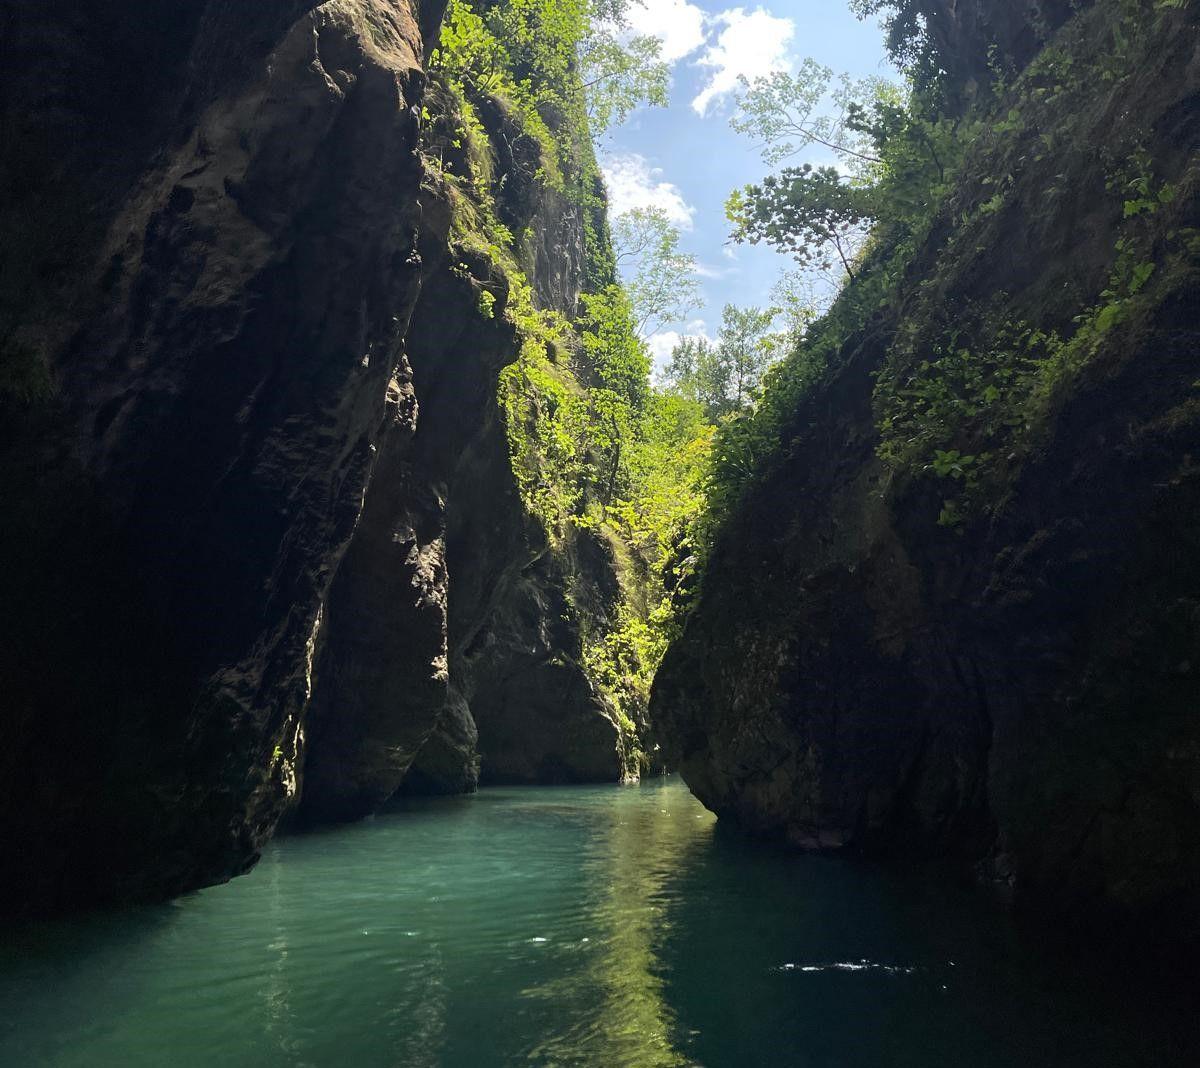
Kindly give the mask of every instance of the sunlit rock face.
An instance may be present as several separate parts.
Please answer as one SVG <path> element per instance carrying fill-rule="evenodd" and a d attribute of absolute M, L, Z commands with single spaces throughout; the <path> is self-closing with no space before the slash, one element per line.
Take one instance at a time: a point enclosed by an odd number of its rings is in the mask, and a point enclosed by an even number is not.
<path fill-rule="evenodd" d="M 1078 372 L 1059 379 L 1037 437 L 1006 457 L 976 519 L 938 524 L 949 490 L 932 466 L 898 471 L 879 458 L 878 374 L 896 350 L 927 360 L 944 328 L 957 329 L 960 348 L 985 354 L 990 336 L 964 313 L 983 299 L 1009 322 L 1041 322 L 1069 337 L 1095 300 L 1110 301 L 1115 250 L 1131 212 L 1123 189 L 1113 190 L 1110 163 L 1142 145 L 1167 193 L 1157 211 L 1164 235 L 1190 232 L 1200 219 L 1193 156 L 1200 139 L 1200 74 L 1185 15 L 1166 17 L 1125 69 L 1136 73 L 1099 98 L 1085 80 L 1070 106 L 1051 104 L 1011 145 L 997 137 L 967 164 L 953 199 L 958 216 L 938 219 L 895 296 L 841 345 L 826 379 L 799 403 L 769 474 L 751 486 L 717 541 L 694 612 L 656 680 L 651 712 L 676 765 L 702 801 L 729 821 L 808 849 L 849 849 L 894 857 L 964 857 L 1033 912 L 1127 946 L 1193 945 L 1200 937 L 1200 558 L 1195 519 L 1200 514 L 1199 431 L 1194 353 L 1200 337 L 1195 253 L 1166 237 L 1148 253 L 1156 287 L 1120 308 Z M 1098 9 L 1062 40 L 1076 72 L 1111 62 Z M 969 209 L 989 196 L 999 157 L 1014 185 L 994 216 Z M 1029 107 L 1019 95 L 1004 107 Z"/>
<path fill-rule="evenodd" d="M 470 640 L 488 634 L 513 582 L 544 549 L 516 494 L 496 405 L 496 372 L 517 355 L 510 329 L 480 315 L 477 282 L 449 271 L 450 211 L 424 173 L 419 152 L 424 58 L 445 6 L 394 0 L 265 0 L 252 4 L 11 0 L 0 14 L 0 130 L 0 483 L 5 501 L 0 606 L 0 700 L 5 743 L 0 761 L 0 840 L 10 858 L 0 908 L 48 910 L 163 896 L 230 877 L 248 868 L 283 813 L 302 803 L 309 820 L 359 817 L 386 801 L 442 723 L 462 765 L 445 776 L 469 789 L 479 769 L 472 724 L 445 719 L 476 686 L 463 670 Z M 557 219 L 542 273 L 556 300 L 577 299 L 569 220 Z M 601 718 L 596 744 L 615 754 L 616 735 L 585 680 L 563 717 Z M 484 450 L 497 472 L 486 494 L 455 494 L 466 455 Z M 577 666 L 578 632 L 568 627 L 566 649 L 547 644 L 541 655 Z M 456 557 L 463 591 L 478 591 L 454 609 Z M 534 634 L 548 633 L 537 614 L 519 621 Z M 474 575 L 473 538 L 489 542 Z"/>

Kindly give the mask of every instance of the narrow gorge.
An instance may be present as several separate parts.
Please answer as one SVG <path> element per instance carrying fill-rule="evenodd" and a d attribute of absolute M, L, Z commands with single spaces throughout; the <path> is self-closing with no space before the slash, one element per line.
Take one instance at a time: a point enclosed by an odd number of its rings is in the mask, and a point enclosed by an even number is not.
<path fill-rule="evenodd" d="M 1189 0 L 852 0 L 831 10 L 702 9 L 686 0 L 0 0 L 0 848 L 0 905 L 13 949 L 0 959 L 0 1060 L 17 1064 L 748 1064 L 777 1046 L 773 1064 L 838 1065 L 1194 1064 L 1194 1019 L 1095 989 L 1130 963 L 1193 990 L 1200 907 L 1200 1 Z M 771 174 L 729 195 L 714 256 L 693 255 L 709 225 L 657 168 L 601 138 L 667 103 L 686 71 L 701 82 L 686 121 L 729 124 Z M 786 50 L 848 13 L 878 30 L 879 72 L 856 80 Z M 147 993 L 121 985 L 55 1036 L 53 990 L 95 989 L 144 943 Z M 193 958 L 211 991 L 242 961 L 229 1032 L 173 973 L 208 937 L 213 958 Z M 321 994 L 324 971 L 383 992 L 348 1009 Z M 1030 1046 L 991 1042 L 974 1016 L 1028 1022 Z M 827 1020 L 880 1010 L 879 1029 L 829 1038 Z M 678 164 L 724 176 L 735 151 L 714 135 L 711 157 Z M 288 950 L 310 935 L 313 971 L 289 986 Z M 758 283 L 768 249 L 789 269 L 770 293 Z M 864 984 L 799 995 L 782 981 L 841 982 Z M 1050 931 L 1063 958 L 1024 948 Z M 1077 983 L 1081 945 L 1103 964 Z M 928 1031 L 898 1038 L 907 1013 Z M 191 1036 L 172 1052 L 171 1018 Z"/>

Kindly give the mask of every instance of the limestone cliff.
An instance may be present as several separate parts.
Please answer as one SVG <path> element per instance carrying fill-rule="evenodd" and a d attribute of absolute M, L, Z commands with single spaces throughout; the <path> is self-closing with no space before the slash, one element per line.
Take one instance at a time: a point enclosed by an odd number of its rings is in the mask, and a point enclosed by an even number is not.
<path fill-rule="evenodd" d="M 786 412 L 771 459 L 747 487 L 715 544 L 696 607 L 657 679 L 652 713 L 690 787 L 716 812 L 755 832 L 782 835 L 801 848 L 970 858 L 1028 907 L 1118 939 L 1190 943 L 1200 937 L 1200 675 L 1200 593 L 1197 365 L 1200 198 L 1200 65 L 1195 6 L 1102 5 L 1067 22 L 1012 88 L 1002 91 L 937 218 L 892 285 L 876 281 L 886 250 L 877 248 L 809 345 L 832 353 L 828 367 Z"/>
<path fill-rule="evenodd" d="M 10 862 L 0 905 L 47 910 L 168 895 L 243 872 L 303 787 L 310 818 L 361 816 L 393 794 L 422 746 L 450 746 L 442 780 L 470 789 L 479 761 L 467 704 L 481 669 L 518 680 L 549 671 L 562 681 L 555 722 L 526 735 L 541 767 L 583 778 L 618 777 L 617 734 L 577 662 L 578 627 L 546 597 L 559 583 L 515 486 L 496 403 L 496 374 L 518 348 L 504 313 L 504 280 L 453 245 L 454 212 L 444 185 L 422 162 L 425 57 L 443 13 L 437 0 L 266 0 L 253 4 L 6 0 L 0 8 L 0 474 L 4 503 L 0 589 L 0 698 L 4 711 L 0 839 Z M 547 302 L 569 303 L 581 283 L 578 223 L 564 206 L 534 195 L 527 218 L 542 241 L 530 267 Z M 561 756 L 557 732 L 573 722 L 590 742 Z M 483 287 L 497 299 L 493 314 L 481 313 Z M 479 715 L 485 762 L 490 716 Z"/>

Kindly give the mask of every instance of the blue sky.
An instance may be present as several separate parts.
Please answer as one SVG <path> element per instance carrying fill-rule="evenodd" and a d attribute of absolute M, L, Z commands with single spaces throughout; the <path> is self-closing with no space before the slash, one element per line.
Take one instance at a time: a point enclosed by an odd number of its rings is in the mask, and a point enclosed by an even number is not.
<path fill-rule="evenodd" d="M 674 324 L 649 340 L 659 362 L 681 333 L 715 335 L 724 303 L 768 306 L 771 287 L 792 261 L 764 246 L 731 246 L 723 206 L 731 190 L 760 179 L 770 171 L 750 139 L 733 131 L 728 122 L 735 105 L 738 73 L 752 79 L 780 70 L 793 71 L 806 56 L 856 78 L 895 75 L 885 61 L 881 30 L 874 21 L 860 22 L 850 13 L 844 0 L 770 0 L 765 5 L 727 6 L 707 0 L 630 0 L 629 19 L 635 32 L 660 37 L 663 58 L 672 64 L 671 102 L 669 108 L 643 108 L 600 141 L 599 148 L 614 215 L 633 206 L 661 206 L 680 228 L 684 250 L 695 255 L 701 270 L 705 305 L 687 321 Z"/>

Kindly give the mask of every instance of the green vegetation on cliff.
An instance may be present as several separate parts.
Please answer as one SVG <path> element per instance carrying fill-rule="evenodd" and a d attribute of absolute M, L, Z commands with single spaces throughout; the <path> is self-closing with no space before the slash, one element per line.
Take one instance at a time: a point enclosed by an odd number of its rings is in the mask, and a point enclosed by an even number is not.
<path fill-rule="evenodd" d="M 602 543 L 620 581 L 616 602 L 600 610 L 577 603 L 587 670 L 607 698 L 624 739 L 626 769 L 633 774 L 647 764 L 650 745 L 645 709 L 651 680 L 672 632 L 671 591 L 688 565 L 688 529 L 702 502 L 701 486 L 712 431 L 698 402 L 652 387 L 650 355 L 640 338 L 649 317 L 681 303 L 675 285 L 687 279 L 670 230 L 655 218 L 626 221 L 645 263 L 644 285 L 619 285 L 604 193 L 590 139 L 599 128 L 624 118 L 636 104 L 664 102 L 667 79 L 655 39 L 621 36 L 624 4 L 568 0 L 515 0 L 475 5 L 453 0 L 432 69 L 437 84 L 426 110 L 425 154 L 450 193 L 459 269 L 478 283 L 481 314 L 503 317 L 515 332 L 519 357 L 501 372 L 499 388 L 516 482 L 529 512 L 545 530 L 551 551 L 572 558 L 581 537 Z M 550 255 L 569 261 L 578 253 L 577 277 L 556 289 L 539 282 L 538 229 L 576 211 L 582 219 L 581 249 L 555 248 Z"/>
<path fill-rule="evenodd" d="M 1032 915 L 1129 953 L 1190 953 L 1200 935 L 1196 651 L 1200 646 L 1200 573 L 1195 518 L 1200 512 L 1197 284 L 1200 280 L 1200 70 L 1195 62 L 1200 3 L 916 0 L 881 7 L 930 13 L 929 38 L 898 41 L 898 57 L 924 57 L 900 110 L 867 98 L 816 134 L 866 157 L 828 176 L 805 171 L 743 191 L 731 208 L 745 236 L 816 254 L 866 220 L 834 301 L 772 372 L 756 407 L 719 428 L 706 522 L 714 531 L 695 602 L 656 679 L 651 709 L 677 769 L 708 807 L 755 833 L 779 835 L 801 849 L 961 859 Z"/>
<path fill-rule="evenodd" d="M 809 63 L 795 79 L 781 74 L 750 87 L 737 125 L 767 144 L 766 161 L 776 162 L 811 144 L 835 149 L 841 168 L 792 166 L 732 195 L 727 206 L 736 240 L 775 244 L 805 267 L 841 275 L 840 294 L 767 378 L 761 404 L 717 434 L 709 499 L 709 527 L 718 526 L 750 480 L 761 479 L 784 454 L 796 410 L 814 385 L 835 370 L 847 346 L 870 330 L 881 330 L 888 350 L 878 375 L 875 399 L 879 454 L 895 477 L 930 479 L 941 489 L 937 522 L 957 529 L 972 516 L 985 517 L 1024 453 L 1035 447 L 1058 396 L 1086 366 L 1107 334 L 1152 309 L 1188 279 L 1198 237 L 1178 212 L 1198 176 L 1182 155 L 1166 163 L 1152 156 L 1136 121 L 1121 123 L 1102 139 L 1105 181 L 1092 217 L 1117 214 L 1117 239 L 1039 298 L 991 290 L 948 304 L 946 287 L 970 264 L 995 256 L 1015 259 L 1011 289 L 1019 289 L 1021 266 L 1013 229 L 1039 231 L 1081 190 L 1070 188 L 1064 163 L 1096 149 L 1091 141 L 1112 101 L 1136 95 L 1155 77 L 1155 47 L 1169 22 L 1183 25 L 1195 16 L 1190 0 L 1104 0 L 1075 19 L 1017 76 L 1016 59 L 991 41 L 990 62 L 965 86 L 948 72 L 963 56 L 945 56 L 922 13 L 927 5 L 909 0 L 859 0 L 861 13 L 888 13 L 892 56 L 909 77 L 906 93 L 881 83 L 837 84 L 828 70 Z M 1032 175 L 1043 176 L 1035 199 L 1027 193 Z M 1048 23 L 1037 30 L 1044 41 L 1052 34 Z M 834 113 L 820 111 L 831 95 Z"/>
<path fill-rule="evenodd" d="M 802 400 L 869 334 L 884 348 L 873 399 L 877 452 L 892 481 L 926 484 L 935 500 L 929 524 L 960 531 L 991 514 L 1024 455 L 1037 447 L 1060 393 L 1080 374 L 1108 334 L 1134 322 L 1187 280 L 1198 237 L 1177 212 L 1196 176 L 1176 161 L 1165 173 L 1131 123 L 1104 143 L 1104 209 L 1118 214 L 1119 237 L 1052 293 L 1018 298 L 1020 263 L 1008 288 L 947 299 L 948 286 L 969 264 L 1010 246 L 1013 226 L 1038 228 L 1072 193 L 1054 162 L 1089 150 L 1079 131 L 1154 71 L 1153 43 L 1164 20 L 1189 18 L 1187 1 L 1106 0 L 1073 20 L 1028 66 L 1006 38 L 952 39 L 924 0 L 857 0 L 856 10 L 888 18 L 890 50 L 907 83 L 851 82 L 812 62 L 747 86 L 733 124 L 762 143 L 765 162 L 777 166 L 811 145 L 838 154 L 839 167 L 791 165 L 732 195 L 727 206 L 736 240 L 770 243 L 795 258 L 804 277 L 824 276 L 838 292 L 821 317 L 791 287 L 765 309 L 728 308 L 718 340 L 684 339 L 657 385 L 641 335 L 688 306 L 695 285 L 669 224 L 647 211 L 617 221 L 614 243 L 591 141 L 593 131 L 665 96 L 666 82 L 654 41 L 620 36 L 623 4 L 564 0 L 519 0 L 474 6 L 454 0 L 433 69 L 441 89 L 430 106 L 427 151 L 456 191 L 455 233 L 468 262 L 490 264 L 480 287 L 481 312 L 504 316 L 519 336 L 519 358 L 501 373 L 500 393 L 518 487 L 555 549 L 569 555 L 581 535 L 604 542 L 622 582 L 617 604 L 604 614 L 581 612 L 588 672 L 609 697 L 626 737 L 631 770 L 648 744 L 646 705 L 655 670 L 694 594 L 695 574 L 723 523 L 750 484 L 763 481 L 784 458 Z M 549 297 L 539 290 L 532 201 L 578 210 L 584 222 L 578 290 Z M 507 131 L 505 159 L 487 136 L 499 113 Z M 1036 201 L 1018 192 L 1043 170 Z M 1049 21 L 1035 28 L 1043 44 L 1054 35 Z M 617 282 L 619 262 L 632 281 Z"/>

